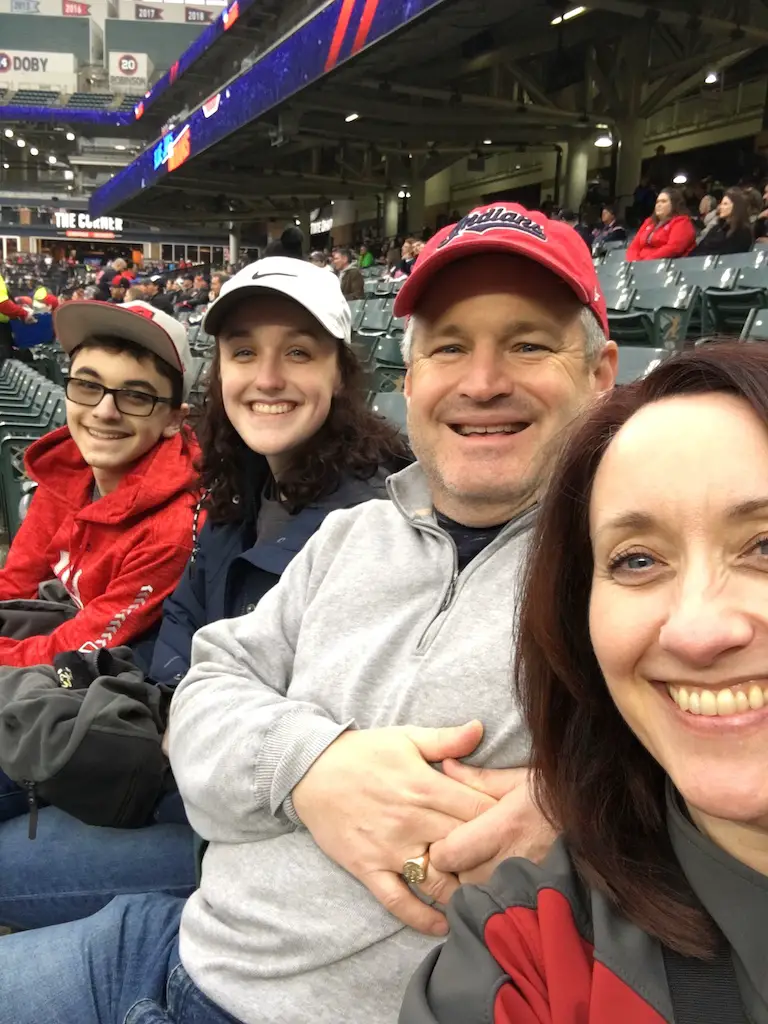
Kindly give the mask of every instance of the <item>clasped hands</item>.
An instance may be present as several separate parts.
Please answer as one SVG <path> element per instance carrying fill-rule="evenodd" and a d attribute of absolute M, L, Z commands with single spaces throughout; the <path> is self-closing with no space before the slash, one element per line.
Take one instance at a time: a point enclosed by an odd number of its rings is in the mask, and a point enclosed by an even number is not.
<path fill-rule="evenodd" d="M 430 729 L 409 726 L 344 732 L 316 761 L 292 793 L 295 811 L 322 851 L 364 884 L 386 909 L 410 927 L 427 934 L 444 935 L 448 931 L 444 913 L 418 899 L 401 876 L 404 860 L 422 855 L 428 848 L 430 856 L 426 879 L 418 887 L 426 897 L 445 905 L 460 884 L 486 882 L 499 862 L 513 855 L 539 861 L 546 853 L 555 835 L 531 799 L 527 769 L 481 769 L 462 764 L 457 759 L 470 755 L 482 739 L 483 725 L 477 721 L 453 728 Z M 442 773 L 431 766 L 441 762 Z"/>

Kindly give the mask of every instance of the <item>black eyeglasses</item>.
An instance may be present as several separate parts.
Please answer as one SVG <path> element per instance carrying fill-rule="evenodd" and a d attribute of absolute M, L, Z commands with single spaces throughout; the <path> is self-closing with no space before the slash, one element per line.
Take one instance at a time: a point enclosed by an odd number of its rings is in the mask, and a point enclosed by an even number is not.
<path fill-rule="evenodd" d="M 129 416 L 146 417 L 151 415 L 158 404 L 173 405 L 170 399 L 151 395 L 144 392 L 121 388 L 108 388 L 94 381 L 70 376 L 66 381 L 66 398 L 76 404 L 92 407 L 98 406 L 106 394 L 113 396 L 117 409 L 122 413 Z"/>

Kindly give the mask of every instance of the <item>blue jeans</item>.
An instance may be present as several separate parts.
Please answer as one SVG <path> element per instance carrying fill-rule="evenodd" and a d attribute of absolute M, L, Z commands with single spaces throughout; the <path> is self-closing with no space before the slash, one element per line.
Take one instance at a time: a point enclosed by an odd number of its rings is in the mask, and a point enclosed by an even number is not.
<path fill-rule="evenodd" d="M 45 807 L 40 810 L 36 840 L 28 839 L 28 815 L 0 823 L 0 924 L 29 929 L 78 920 L 103 909 L 115 896 L 134 893 L 163 893 L 186 898 L 195 888 L 195 865 L 193 833 L 188 825 L 156 824 L 141 829 L 121 830 L 86 825 L 57 808 Z"/>
<path fill-rule="evenodd" d="M 74 923 L 0 938 L 0 1002 L 3 1020 L 17 1024 L 143 1024 L 238 1024 L 237 1020 L 208 1000 L 189 978 L 180 962 L 178 950 L 178 928 L 184 900 L 156 894 L 118 898 L 96 915 Z"/>
<path fill-rule="evenodd" d="M 23 790 L 4 773 L 0 770 L 0 823 L 23 814 L 27 811 L 27 798 Z"/>

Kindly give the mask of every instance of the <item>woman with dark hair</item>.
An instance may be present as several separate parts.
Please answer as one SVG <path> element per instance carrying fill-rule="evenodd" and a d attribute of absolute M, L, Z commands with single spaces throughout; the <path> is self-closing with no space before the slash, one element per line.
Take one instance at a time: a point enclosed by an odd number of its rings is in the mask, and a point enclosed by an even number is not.
<path fill-rule="evenodd" d="M 513 1024 L 753 1022 L 768 1020 L 765 925 L 768 915 L 768 613 L 768 348 L 760 344 L 709 345 L 674 358 L 634 385 L 614 391 L 583 420 L 564 451 L 539 517 L 521 616 L 517 678 L 532 738 L 532 764 L 538 801 L 562 836 L 541 868 L 521 859 L 504 862 L 486 887 L 460 889 L 449 910 L 450 938 L 422 965 L 406 996 L 400 1024 Z"/>
<path fill-rule="evenodd" d="M 718 207 L 718 219 L 700 240 L 692 255 L 716 255 L 747 252 L 751 249 L 753 242 L 753 232 L 746 198 L 740 189 L 734 188 L 726 191 Z"/>
<path fill-rule="evenodd" d="M 300 259 L 304 259 L 304 234 L 297 225 L 288 225 L 283 231 L 279 239 L 274 239 L 268 243 L 263 252 L 263 257 L 286 257 Z"/>
<path fill-rule="evenodd" d="M 626 261 L 649 260 L 668 258 L 676 258 L 689 255 L 695 244 L 695 230 L 681 191 L 675 188 L 667 188 L 657 196 L 654 212 L 641 226 L 637 234 L 627 249 Z"/>
<path fill-rule="evenodd" d="M 350 312 L 336 278 L 312 264 L 285 257 L 269 257 L 247 267 L 227 282 L 203 320 L 203 329 L 218 339 L 199 436 L 203 452 L 201 471 L 208 521 L 196 537 L 193 555 L 174 594 L 167 600 L 150 673 L 155 682 L 175 684 L 189 669 L 193 633 L 204 624 L 250 612 L 331 511 L 386 496 L 385 477 L 406 458 L 406 445 L 395 429 L 367 408 L 359 365 L 350 347 Z"/>

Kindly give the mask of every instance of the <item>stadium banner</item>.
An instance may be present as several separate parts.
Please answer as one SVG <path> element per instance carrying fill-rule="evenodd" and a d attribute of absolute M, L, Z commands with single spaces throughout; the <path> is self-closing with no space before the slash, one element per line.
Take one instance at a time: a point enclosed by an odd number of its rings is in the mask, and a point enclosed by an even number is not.
<path fill-rule="evenodd" d="M 162 8 L 156 6 L 152 6 L 144 4 L 136 3 L 134 9 L 134 15 L 136 20 L 149 21 L 147 20 L 157 21 L 164 20 L 164 12 Z"/>
<path fill-rule="evenodd" d="M 82 2 L 79 0 L 62 0 L 62 12 L 63 16 L 74 17 L 91 17 L 91 4 Z"/>
<path fill-rule="evenodd" d="M 36 14 L 40 13 L 40 0 L 11 0 L 10 9 L 10 13 L 15 14 Z"/>
<path fill-rule="evenodd" d="M 76 91 L 77 85 L 75 58 L 73 54 L 34 51 L 0 50 L 0 87 L 12 87 L 33 86 L 58 89 L 65 91 Z"/>
<path fill-rule="evenodd" d="M 185 22 L 195 24 L 209 24 L 213 22 L 214 16 L 214 12 L 209 10 L 185 6 Z"/>
<path fill-rule="evenodd" d="M 144 92 L 148 87 L 153 67 L 146 53 L 119 51 L 110 51 L 108 57 L 109 82 L 110 88 L 118 91 L 137 92 Z"/>

